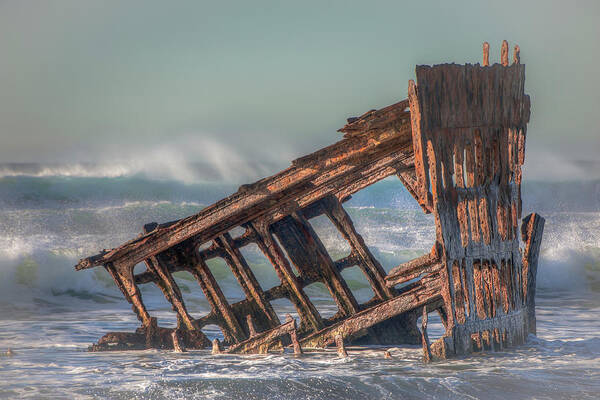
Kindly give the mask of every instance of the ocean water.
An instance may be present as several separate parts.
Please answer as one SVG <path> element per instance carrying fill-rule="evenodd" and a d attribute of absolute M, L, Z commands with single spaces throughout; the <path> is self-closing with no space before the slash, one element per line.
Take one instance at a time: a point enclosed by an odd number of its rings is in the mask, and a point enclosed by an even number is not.
<path fill-rule="evenodd" d="M 384 347 L 349 348 L 349 358 L 337 358 L 334 349 L 296 357 L 291 353 L 243 356 L 224 355 L 214 356 L 203 350 L 178 354 L 167 351 L 88 353 L 85 349 L 108 331 L 132 331 L 139 325 L 129 306 L 103 269 L 75 272 L 73 268 L 78 259 L 117 245 L 139 234 L 145 222 L 163 222 L 186 216 L 235 191 L 238 185 L 150 176 L 141 173 L 85 166 L 76 168 L 33 165 L 5 165 L 0 167 L 0 398 L 212 399 L 270 399 L 523 398 L 599 398 L 600 388 L 600 181 L 528 182 L 523 186 L 524 214 L 535 210 L 547 219 L 539 266 L 537 307 L 538 335 L 520 347 L 468 358 L 423 364 L 419 346 L 391 347 L 392 360 L 383 358 Z M 424 215 L 397 179 L 387 179 L 355 195 L 345 206 L 363 237 L 386 270 L 430 250 L 435 231 L 431 217 Z M 176 277 L 192 316 L 202 316 L 210 309 L 200 289 L 190 277 L 180 273 Z M 141 292 L 151 313 L 157 316 L 161 326 L 174 326 L 174 314 L 158 289 L 145 285 Z M 272 268 L 251 245 L 243 250 L 264 290 L 278 283 Z M 311 220 L 333 257 L 343 256 L 349 248 L 325 219 Z M 241 290 L 224 265 L 215 262 L 210 266 L 232 302 L 241 299 Z M 313 284 L 307 291 L 323 315 L 332 315 L 337 309 L 324 288 Z M 372 292 L 359 272 L 351 269 L 343 272 L 359 301 L 367 300 Z M 280 301 L 273 305 L 281 316 L 295 311 L 289 302 Z M 434 320 L 430 326 L 432 339 L 442 334 L 441 324 Z M 222 335 L 215 326 L 204 329 L 210 339 Z"/>

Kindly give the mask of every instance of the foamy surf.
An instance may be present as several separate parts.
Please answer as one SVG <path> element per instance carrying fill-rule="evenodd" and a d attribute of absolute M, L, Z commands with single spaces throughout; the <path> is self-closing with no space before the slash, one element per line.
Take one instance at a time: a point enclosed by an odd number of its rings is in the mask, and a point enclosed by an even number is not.
<path fill-rule="evenodd" d="M 241 398 L 311 399 L 324 398 L 421 398 L 424 393 L 441 398 L 502 398 L 510 397 L 593 398 L 600 389 L 598 322 L 600 283 L 600 208 L 598 182 L 533 183 L 525 190 L 524 211 L 535 207 L 547 220 L 538 273 L 538 335 L 522 347 L 480 357 L 423 365 L 420 348 L 403 346 L 391 349 L 392 359 L 383 359 L 384 348 L 348 349 L 350 357 L 341 360 L 334 352 L 309 352 L 299 359 L 290 354 L 259 356 L 213 356 L 207 351 L 178 354 L 160 351 L 120 352 L 107 354 L 87 353 L 85 348 L 107 331 L 133 331 L 139 323 L 106 272 L 101 269 L 79 272 L 72 270 L 78 259 L 104 248 L 110 248 L 139 234 L 143 225 L 151 221 L 163 222 L 191 215 L 206 205 L 237 190 L 237 184 L 189 183 L 133 177 L 10 176 L 0 179 L 0 302 L 0 353 L 9 347 L 15 351 L 11 357 L 0 356 L 0 398 L 35 398 L 46 397 L 81 398 L 209 398 L 218 399 Z M 430 250 L 435 234 L 432 218 L 423 213 L 399 182 L 390 178 L 354 196 L 345 206 L 365 240 L 386 270 Z M 159 289 L 147 284 L 141 289 L 144 300 L 161 325 L 175 326 L 175 316 Z M 195 281 L 185 274 L 174 274 L 193 316 L 208 314 L 210 307 Z M 350 248 L 325 219 L 312 221 L 328 251 L 337 257 L 345 255 Z M 252 248 L 242 249 L 260 283 L 266 289 L 278 282 L 270 265 Z M 242 299 L 243 293 L 225 264 L 211 265 L 229 299 Z M 325 287 L 312 286 L 306 289 L 322 315 L 332 315 L 338 310 Z M 345 277 L 358 299 L 368 299 L 371 294 L 361 275 L 349 269 Z M 273 305 L 279 317 L 297 312 L 289 302 L 282 301 Z M 432 339 L 444 332 L 439 321 L 431 320 L 429 332 Z M 217 326 L 206 327 L 208 338 L 223 338 Z M 572 195 L 574 188 L 589 194 L 585 197 Z"/>

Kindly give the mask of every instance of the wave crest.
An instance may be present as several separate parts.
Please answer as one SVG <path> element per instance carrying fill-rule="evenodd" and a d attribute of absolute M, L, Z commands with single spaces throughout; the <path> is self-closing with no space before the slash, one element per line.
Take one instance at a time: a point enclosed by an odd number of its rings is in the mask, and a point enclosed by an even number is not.
<path fill-rule="evenodd" d="M 189 136 L 175 139 L 168 144 L 157 146 L 136 147 L 135 152 L 120 150 L 106 151 L 103 159 L 97 162 L 47 163 L 0 163 L 0 178 L 21 176 L 40 177 L 114 178 L 136 176 L 160 180 L 172 180 L 188 183 L 198 183 L 210 181 L 220 181 L 237 182 L 255 179 L 274 172 L 282 166 L 287 164 L 289 156 L 288 152 L 282 149 L 257 154 L 251 158 L 247 157 L 244 152 L 231 145 L 226 145 L 210 137 Z"/>

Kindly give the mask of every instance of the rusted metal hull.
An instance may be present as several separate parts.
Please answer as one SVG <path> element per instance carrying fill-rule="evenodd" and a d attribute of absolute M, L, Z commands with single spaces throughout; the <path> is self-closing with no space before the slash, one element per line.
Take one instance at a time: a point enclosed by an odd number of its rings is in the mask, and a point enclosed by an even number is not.
<path fill-rule="evenodd" d="M 240 353 L 265 352 L 291 345 L 298 354 L 302 347 L 321 347 L 344 342 L 383 344 L 422 343 L 426 360 L 466 354 L 483 349 L 497 349 L 522 343 L 529 333 L 535 333 L 535 279 L 544 219 L 535 214 L 526 217 L 521 228 L 524 250 L 520 248 L 518 230 L 521 217 L 521 166 L 524 161 L 526 126 L 529 119 L 529 97 L 524 94 L 524 65 L 520 65 L 517 47 L 512 65 L 508 66 L 508 46 L 503 43 L 501 64 L 485 65 L 488 56 L 484 47 L 484 65 L 455 65 L 417 66 L 417 82 L 409 82 L 408 99 L 350 120 L 342 129 L 344 140 L 293 162 L 291 167 L 271 177 L 240 187 L 238 192 L 192 216 L 171 223 L 145 225 L 143 235 L 119 247 L 79 261 L 77 271 L 101 265 L 108 270 L 143 325 L 134 333 L 107 333 L 91 351 L 155 348 L 196 349 L 212 345 L 201 330 L 208 324 L 217 324 L 223 332 L 225 352 Z M 355 228 L 342 203 L 354 193 L 393 174 L 398 177 L 426 213 L 434 214 L 437 240 L 430 253 L 399 266 L 386 274 Z M 178 316 L 177 329 L 160 328 L 145 306 L 138 285 L 151 283 L 158 286 Z M 172 274 L 182 270 L 193 274 L 213 310 L 201 318 L 191 317 Z M 328 218 L 353 249 L 347 257 L 333 260 L 309 221 L 322 214 Z M 258 247 L 272 265 L 282 284 L 264 291 L 239 249 L 252 243 Z M 223 258 L 242 288 L 247 299 L 231 304 L 205 262 L 211 258 Z M 340 271 L 358 265 L 371 287 L 375 296 L 363 305 L 356 301 Z M 326 286 L 339 310 L 332 318 L 323 318 L 304 291 L 308 285 L 319 282 Z M 291 319 L 281 323 L 270 302 L 280 298 L 289 298 L 300 316 L 299 326 Z M 445 336 L 430 345 L 427 333 L 427 313 L 435 311 L 444 316 Z M 133 268 L 144 261 L 147 271 L 134 275 Z M 241 236 L 230 233 L 237 226 L 245 229 Z M 420 332 L 417 327 L 417 318 L 423 315 Z M 221 352 L 219 343 L 213 351 Z"/>

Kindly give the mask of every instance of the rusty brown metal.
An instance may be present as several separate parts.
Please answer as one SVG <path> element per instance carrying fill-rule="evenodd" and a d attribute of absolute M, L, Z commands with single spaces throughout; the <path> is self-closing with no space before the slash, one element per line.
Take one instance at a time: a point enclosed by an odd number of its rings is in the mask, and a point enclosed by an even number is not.
<path fill-rule="evenodd" d="M 489 43 L 483 45 L 483 66 L 448 64 L 416 67 L 416 81 L 409 81 L 408 98 L 384 108 L 353 117 L 340 131 L 345 135 L 339 142 L 292 162 L 291 166 L 282 172 L 249 185 L 242 185 L 237 192 L 189 217 L 164 224 L 148 223 L 140 236 L 116 248 L 79 261 L 76 271 L 102 265 L 110 274 L 142 324 L 135 333 L 110 332 L 89 349 L 93 351 L 157 348 L 181 350 L 206 348 L 212 345 L 201 329 L 214 323 L 223 331 L 223 350 L 217 338 L 212 343 L 213 353 L 263 353 L 291 346 L 297 355 L 305 349 L 348 343 L 395 344 L 422 344 L 425 361 L 521 344 L 529 333 L 535 333 L 535 283 L 544 219 L 535 213 L 524 218 L 518 233 L 521 216 L 521 176 L 530 103 L 524 92 L 525 65 L 520 63 L 520 48 L 515 45 L 512 66 L 508 62 L 508 42 L 502 42 L 500 64 L 489 65 Z M 437 241 L 429 253 L 395 267 L 387 274 L 357 231 L 343 204 L 351 195 L 389 176 L 397 176 L 425 212 L 434 214 Z M 177 315 L 178 327 L 171 329 L 161 328 L 145 306 L 138 285 L 157 284 Z M 173 274 L 182 270 L 193 274 L 211 307 L 211 312 L 196 319 L 188 311 Z M 329 219 L 349 245 L 351 254 L 336 260 L 331 257 L 310 223 L 312 218 L 323 215 Z M 281 283 L 267 290 L 260 285 L 240 249 L 254 243 L 270 262 Z M 221 257 L 243 289 L 246 299 L 233 303 L 225 296 L 206 261 Z M 357 265 L 374 292 L 374 297 L 361 305 L 353 295 L 340 272 Z M 323 318 L 304 290 L 307 286 L 319 282 L 328 289 L 339 310 L 333 317 Z M 442 338 L 430 344 L 427 332 L 428 312 L 439 312 L 446 331 Z M 282 324 L 270 302 L 283 298 L 289 299 L 299 315 L 299 325 L 289 315 Z M 142 261 L 147 267 L 145 272 L 133 274 L 134 267 Z M 233 228 L 243 227 L 243 234 L 233 234 Z M 417 328 L 417 317 L 422 317 L 421 330 Z"/>
<path fill-rule="evenodd" d="M 521 171 L 527 123 L 529 119 L 529 98 L 524 93 L 525 66 L 519 63 L 519 48 L 515 47 L 515 62 L 508 67 L 508 43 L 503 41 L 501 51 L 501 64 L 484 67 L 465 65 L 418 66 L 416 70 L 418 85 L 412 84 L 411 111 L 419 117 L 412 119 L 413 142 L 415 146 L 415 164 L 421 193 L 432 194 L 438 247 L 440 251 L 442 295 L 447 316 L 446 335 L 431 345 L 433 357 L 441 358 L 468 353 L 476 349 L 496 348 L 522 343 L 529 332 L 535 332 L 535 326 L 528 316 L 534 306 L 528 303 L 523 288 L 534 288 L 535 271 L 543 227 L 543 218 L 534 215 L 524 218 L 523 239 L 526 243 L 525 253 L 522 257 L 517 233 L 521 212 Z"/>
<path fill-rule="evenodd" d="M 293 335 L 296 331 L 296 324 L 295 319 L 288 315 L 286 322 L 274 328 L 255 335 L 244 341 L 229 347 L 226 352 L 229 353 L 254 353 L 265 354 L 270 349 L 281 346 L 281 340 L 284 335 Z"/>

